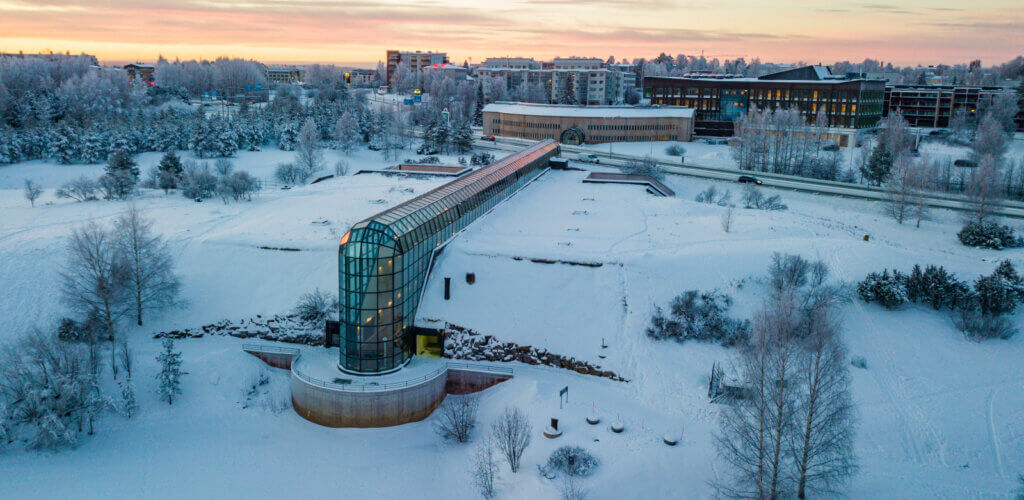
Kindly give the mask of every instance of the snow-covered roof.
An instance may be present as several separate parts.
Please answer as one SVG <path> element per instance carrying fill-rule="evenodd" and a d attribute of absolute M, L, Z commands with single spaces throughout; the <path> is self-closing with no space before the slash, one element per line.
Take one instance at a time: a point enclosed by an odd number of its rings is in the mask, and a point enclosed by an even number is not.
<path fill-rule="evenodd" d="M 691 118 L 694 114 L 694 109 L 690 108 L 674 106 L 669 107 L 651 106 L 584 106 L 544 104 L 509 102 L 496 102 L 485 106 L 483 112 L 489 112 L 535 116 L 579 117 L 598 118 L 662 118 L 666 117 Z"/>

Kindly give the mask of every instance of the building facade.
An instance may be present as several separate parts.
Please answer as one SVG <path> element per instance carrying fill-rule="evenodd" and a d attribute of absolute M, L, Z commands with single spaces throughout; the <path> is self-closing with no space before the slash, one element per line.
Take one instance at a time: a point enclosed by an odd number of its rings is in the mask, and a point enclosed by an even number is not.
<path fill-rule="evenodd" d="M 417 340 L 413 334 L 413 322 L 435 253 L 454 235 L 540 174 L 548 167 L 548 161 L 560 151 L 555 141 L 544 141 L 463 176 L 449 183 L 355 224 L 341 239 L 339 250 L 340 326 L 341 333 L 339 368 L 346 372 L 365 375 L 383 374 L 399 369 L 414 356 Z"/>
<path fill-rule="evenodd" d="M 519 57 L 500 57 L 496 58 L 488 58 L 479 66 L 482 68 L 499 68 L 522 69 L 542 69 L 542 63 L 531 58 Z"/>
<path fill-rule="evenodd" d="M 783 108 L 800 110 L 807 123 L 814 123 L 820 109 L 824 109 L 829 127 L 837 132 L 843 130 L 852 131 L 876 127 L 882 116 L 884 104 L 884 81 L 835 78 L 825 67 L 805 67 L 756 78 L 702 78 L 644 77 L 644 96 L 653 104 L 694 108 L 696 113 L 695 135 L 730 136 L 734 131 L 733 121 L 753 109 L 770 109 Z"/>
<path fill-rule="evenodd" d="M 390 89 L 392 85 L 392 80 L 398 65 L 403 63 L 408 65 L 411 71 L 416 72 L 420 72 L 425 67 L 437 64 L 446 64 L 450 63 L 447 53 L 433 52 L 411 51 L 387 50 L 386 55 L 386 83 Z"/>
<path fill-rule="evenodd" d="M 465 79 L 468 75 L 469 69 L 463 66 L 448 63 L 446 64 L 433 64 L 422 68 L 423 74 L 436 74 L 443 75 L 447 77 L 459 80 L 460 79 Z"/>
<path fill-rule="evenodd" d="M 694 114 L 692 109 L 676 107 L 575 106 L 499 102 L 484 106 L 484 134 L 535 140 L 551 139 L 571 145 L 613 142 L 684 141 L 690 141 L 693 133 Z"/>
<path fill-rule="evenodd" d="M 304 82 L 305 71 L 304 67 L 288 65 L 271 65 L 266 67 L 266 72 L 267 80 L 274 84 L 297 84 Z"/>
<path fill-rule="evenodd" d="M 154 85 L 155 81 L 155 66 L 141 63 L 133 63 L 122 66 L 132 82 L 142 82 L 148 85 Z"/>
<path fill-rule="evenodd" d="M 965 111 L 969 119 L 979 118 L 978 113 L 986 101 L 990 101 L 1000 94 L 1014 92 L 1014 90 L 1001 87 L 937 85 L 892 85 L 885 88 L 884 115 L 900 112 L 911 126 L 944 128 L 948 126 L 955 110 L 959 108 Z"/>

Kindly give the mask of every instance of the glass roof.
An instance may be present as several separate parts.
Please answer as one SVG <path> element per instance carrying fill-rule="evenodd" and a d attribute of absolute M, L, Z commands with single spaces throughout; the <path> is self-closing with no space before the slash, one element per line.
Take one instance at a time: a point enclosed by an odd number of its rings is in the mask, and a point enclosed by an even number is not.
<path fill-rule="evenodd" d="M 534 161 L 556 150 L 559 146 L 555 140 L 547 139 L 521 151 L 512 154 L 450 182 L 357 223 L 352 229 L 366 227 L 374 221 L 387 226 L 395 233 L 395 238 L 400 238 L 443 211 L 454 207 L 471 196 L 482 191 L 519 170 L 528 167 Z"/>

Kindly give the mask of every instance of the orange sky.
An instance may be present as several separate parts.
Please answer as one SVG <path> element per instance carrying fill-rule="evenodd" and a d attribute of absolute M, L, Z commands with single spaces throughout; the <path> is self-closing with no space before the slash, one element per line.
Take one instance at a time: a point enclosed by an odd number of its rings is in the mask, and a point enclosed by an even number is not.
<path fill-rule="evenodd" d="M 1002 62 L 1024 53 L 1024 11 L 1019 0 L 962 1 L 906 0 L 898 3 L 866 2 L 822 2 L 807 0 L 509 0 L 504 2 L 453 0 L 102 0 L 0 0 L 0 52 L 72 51 L 96 54 L 103 63 L 153 62 L 158 54 L 185 59 L 228 55 L 270 62 L 321 62 L 371 65 L 382 58 L 386 48 L 447 51 L 456 63 L 471 58 L 476 63 L 489 56 L 522 55 L 545 59 L 556 55 L 652 57 L 663 51 L 723 58 L 747 57 L 777 62 L 825 62 L 871 58 L 902 64 L 961 63 L 978 57 L 987 65 Z"/>

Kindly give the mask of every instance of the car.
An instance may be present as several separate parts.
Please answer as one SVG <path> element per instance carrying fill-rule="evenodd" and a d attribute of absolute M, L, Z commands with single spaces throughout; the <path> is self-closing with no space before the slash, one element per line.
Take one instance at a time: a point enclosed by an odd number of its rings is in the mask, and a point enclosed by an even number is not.
<path fill-rule="evenodd" d="M 496 139 L 494 135 L 485 135 L 481 137 L 481 140 L 494 142 Z"/>
<path fill-rule="evenodd" d="M 599 164 L 600 160 L 596 154 L 581 154 L 577 156 L 576 160 L 581 162 Z"/>
<path fill-rule="evenodd" d="M 738 183 L 751 183 L 759 185 L 763 184 L 763 182 L 755 177 L 751 176 L 743 175 L 738 177 Z"/>
<path fill-rule="evenodd" d="M 826 145 L 822 148 L 823 151 L 832 152 L 839 151 L 839 147 L 837 144 L 831 143 Z"/>
<path fill-rule="evenodd" d="M 977 163 L 971 160 L 965 159 L 958 159 L 953 162 L 953 166 L 960 167 L 969 168 L 973 168 L 977 167 Z"/>

